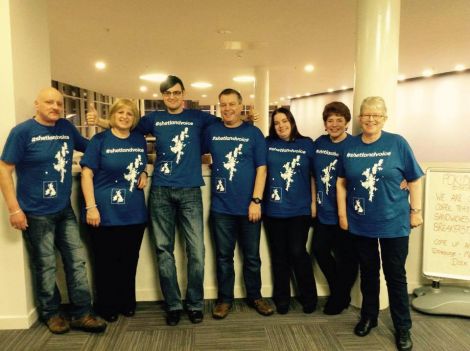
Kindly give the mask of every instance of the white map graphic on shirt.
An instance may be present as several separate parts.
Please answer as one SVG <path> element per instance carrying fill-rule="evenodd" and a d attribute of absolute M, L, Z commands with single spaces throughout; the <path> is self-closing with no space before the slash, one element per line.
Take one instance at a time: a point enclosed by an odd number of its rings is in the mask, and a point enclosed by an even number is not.
<path fill-rule="evenodd" d="M 235 172 L 237 172 L 236 166 L 239 162 L 237 157 L 243 153 L 241 151 L 243 147 L 243 144 L 239 144 L 238 148 L 237 146 L 233 151 L 231 151 L 227 154 L 224 156 L 227 158 L 227 162 L 224 162 L 223 165 L 225 169 L 229 170 L 229 182 L 230 180 L 231 182 Z"/>
<path fill-rule="evenodd" d="M 321 180 L 325 185 L 325 192 L 327 196 L 329 192 L 329 188 L 331 187 L 330 181 L 333 179 L 333 175 L 332 177 L 331 172 L 335 170 L 335 166 L 338 160 L 336 159 L 333 161 L 326 167 L 322 170 L 323 175 L 321 176 Z"/>
<path fill-rule="evenodd" d="M 45 191 L 44 194 L 47 197 L 55 197 L 57 194 L 55 187 L 54 189 L 54 184 L 53 182 L 49 182 Z"/>
<path fill-rule="evenodd" d="M 188 131 L 189 131 L 188 127 L 186 127 L 180 134 L 175 136 L 172 140 L 174 144 L 170 149 L 171 151 L 177 155 L 176 162 L 178 164 L 181 158 L 181 157 L 184 153 L 184 149 L 186 145 L 184 141 L 189 135 Z"/>
<path fill-rule="evenodd" d="M 317 191 L 316 197 L 317 203 L 320 205 L 322 205 L 323 201 L 323 192 L 319 191 L 318 193 Z"/>
<path fill-rule="evenodd" d="M 376 176 L 379 171 L 383 170 L 382 166 L 383 162 L 383 159 L 380 159 L 378 162 L 373 165 L 372 169 L 368 168 L 361 173 L 366 177 L 366 181 L 361 181 L 361 185 L 369 192 L 369 197 L 368 199 L 371 203 L 373 200 L 375 191 L 377 190 L 376 184 L 379 180 L 377 176 Z"/>
<path fill-rule="evenodd" d="M 117 189 L 112 199 L 113 203 L 120 203 L 124 202 L 124 199 L 121 193 L 121 189 Z"/>
<path fill-rule="evenodd" d="M 169 165 L 169 163 L 168 162 L 164 162 L 161 167 L 160 170 L 160 172 L 166 174 L 170 174 L 171 172 Z"/>
<path fill-rule="evenodd" d="M 361 204 L 361 203 L 360 199 L 354 199 L 354 208 L 357 213 L 362 214 L 364 213 L 364 210 Z"/>
<path fill-rule="evenodd" d="M 55 158 L 56 160 L 57 158 L 57 163 L 53 164 L 54 169 L 60 173 L 61 174 L 61 178 L 60 182 L 63 184 L 66 171 L 65 167 L 68 162 L 65 158 L 68 153 L 69 155 L 68 147 L 66 142 L 64 142 L 63 145 L 60 150 L 56 153 Z"/>
<path fill-rule="evenodd" d="M 284 173 L 280 173 L 282 180 L 283 178 L 286 182 L 286 186 L 285 190 L 288 191 L 290 187 L 291 183 L 293 183 L 293 176 L 296 174 L 295 169 L 299 164 L 300 166 L 300 155 L 297 155 L 293 160 L 284 164 L 283 167 L 285 169 Z"/>
<path fill-rule="evenodd" d="M 271 199 L 274 201 L 280 201 L 281 199 L 280 195 L 279 194 L 279 189 L 277 188 L 273 188 L 272 194 L 271 195 Z"/>
<path fill-rule="evenodd" d="M 218 178 L 217 180 L 216 191 L 219 192 L 225 192 L 225 188 L 224 183 L 222 178 Z"/>
<path fill-rule="evenodd" d="M 135 185 L 137 184 L 138 180 L 138 167 L 142 165 L 143 165 L 142 159 L 141 155 L 138 155 L 134 161 L 130 163 L 127 167 L 128 173 L 126 174 L 125 172 L 124 177 L 128 182 L 129 180 L 129 191 L 133 191 Z"/>

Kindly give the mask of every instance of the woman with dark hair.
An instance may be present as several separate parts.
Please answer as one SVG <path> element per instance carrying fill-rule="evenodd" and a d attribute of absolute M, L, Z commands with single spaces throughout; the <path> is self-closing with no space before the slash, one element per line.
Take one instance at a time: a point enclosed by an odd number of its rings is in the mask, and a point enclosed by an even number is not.
<path fill-rule="evenodd" d="M 311 313 L 315 310 L 317 302 L 317 294 L 313 270 L 306 247 L 312 212 L 312 202 L 311 173 L 313 165 L 313 141 L 309 138 L 302 136 L 297 129 L 295 120 L 291 112 L 285 108 L 278 108 L 271 114 L 269 134 L 267 141 L 267 156 L 268 173 L 264 199 L 264 224 L 270 246 L 274 285 L 273 292 L 273 297 L 278 313 L 283 314 L 288 313 L 291 293 L 290 288 L 291 273 L 293 271 L 298 290 L 298 298 L 303 307 L 304 313 Z"/>
<path fill-rule="evenodd" d="M 398 350 L 412 350 L 410 331 L 412 325 L 410 313 L 405 265 L 408 252 L 410 229 L 419 226 L 424 222 L 421 213 L 421 198 L 422 194 L 421 181 L 423 173 L 409 145 L 402 136 L 384 131 L 383 127 L 388 118 L 385 102 L 382 97 L 368 97 L 361 103 L 359 121 L 363 132 L 348 145 L 348 152 L 340 157 L 338 167 L 337 191 L 339 224 L 345 230 L 349 230 L 353 237 L 354 248 L 357 252 L 360 266 L 362 301 L 360 320 L 354 330 L 356 336 L 364 337 L 376 326 L 379 312 L 379 283 L 380 267 L 382 266 L 387 286 L 391 315 L 395 331 L 395 339 Z M 404 178 L 408 183 L 407 189 L 402 189 L 401 183 Z"/>
<path fill-rule="evenodd" d="M 325 314 L 332 315 L 338 314 L 348 307 L 350 302 L 350 292 L 358 274 L 358 265 L 356 256 L 352 249 L 352 239 L 350 234 L 339 227 L 338 222 L 336 191 L 337 165 L 338 159 L 352 138 L 346 131 L 351 117 L 349 109 L 344 103 L 335 101 L 328 104 L 324 107 L 323 118 L 326 134 L 321 136 L 315 141 L 314 172 L 316 191 L 316 217 L 314 221 L 314 232 L 312 240 L 312 252 L 329 285 L 330 295 L 323 311 Z"/>
<path fill-rule="evenodd" d="M 96 296 L 95 311 L 110 323 L 116 321 L 119 313 L 128 316 L 133 316 L 136 308 L 135 285 L 135 278 L 140 248 L 147 219 L 147 212 L 143 189 L 147 183 L 147 176 L 145 169 L 147 163 L 145 138 L 141 133 L 133 131 L 140 118 L 135 104 L 131 100 L 123 99 L 113 104 L 110 111 L 109 123 L 111 128 L 93 137 L 81 161 L 82 171 L 81 185 L 85 201 L 85 209 L 84 218 L 88 226 L 94 258 L 94 276 Z"/>

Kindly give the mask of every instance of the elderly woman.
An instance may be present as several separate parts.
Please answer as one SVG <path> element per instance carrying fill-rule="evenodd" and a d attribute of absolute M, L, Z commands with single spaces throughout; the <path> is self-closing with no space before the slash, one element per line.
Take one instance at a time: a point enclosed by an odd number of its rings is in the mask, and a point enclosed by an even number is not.
<path fill-rule="evenodd" d="M 85 219 L 88 226 L 94 258 L 94 277 L 96 294 L 95 311 L 110 323 L 118 319 L 118 313 L 128 316 L 133 316 L 136 308 L 135 287 L 135 277 L 140 248 L 147 219 L 147 213 L 143 189 L 147 184 L 146 163 L 146 141 L 142 134 L 132 131 L 139 121 L 139 114 L 134 102 L 122 98 L 111 107 L 109 120 L 111 128 L 93 137 L 81 161 L 82 171 L 82 188 L 85 201 Z"/>
<path fill-rule="evenodd" d="M 359 258 L 361 281 L 361 290 L 363 297 L 360 320 L 354 330 L 355 334 L 362 337 L 367 335 L 377 324 L 379 309 L 379 275 L 381 260 L 387 284 L 391 315 L 395 330 L 396 345 L 399 350 L 411 350 L 412 344 L 409 330 L 412 324 L 410 315 L 405 264 L 407 258 L 410 229 L 421 225 L 423 221 L 421 213 L 421 179 L 423 172 L 417 162 L 409 145 L 403 137 L 382 130 L 387 118 L 387 112 L 384 100 L 380 97 L 367 97 L 361 104 L 359 120 L 363 132 L 349 144 L 347 152 L 342 155 L 339 162 L 337 186 L 338 212 L 340 227 L 354 235 L 354 246 Z M 409 191 L 400 189 L 400 184 L 404 178 L 408 182 Z"/>
<path fill-rule="evenodd" d="M 325 106 L 323 112 L 323 118 L 326 134 L 321 136 L 315 141 L 314 172 L 316 191 L 317 216 L 314 225 L 314 234 L 312 240 L 312 252 L 329 285 L 330 296 L 323 310 L 324 314 L 331 315 L 339 314 L 348 307 L 351 299 L 350 292 L 358 273 L 358 263 L 357 258 L 352 249 L 352 235 L 340 228 L 338 222 L 336 191 L 337 167 L 338 158 L 345 151 L 352 138 L 346 131 L 351 118 L 350 109 L 342 102 L 334 101 Z"/>
<path fill-rule="evenodd" d="M 315 310 L 317 302 L 317 294 L 312 266 L 306 248 L 306 244 L 311 221 L 312 209 L 311 176 L 313 164 L 313 142 L 310 138 L 304 137 L 298 131 L 295 120 L 291 112 L 284 108 L 279 108 L 272 112 L 267 143 L 268 155 L 267 159 L 268 173 L 264 199 L 265 212 L 264 223 L 270 247 L 274 282 L 273 297 L 278 313 L 283 314 L 288 312 L 290 300 L 290 278 L 293 270 L 299 294 L 299 300 L 303 306 L 304 313 L 311 313 Z"/>

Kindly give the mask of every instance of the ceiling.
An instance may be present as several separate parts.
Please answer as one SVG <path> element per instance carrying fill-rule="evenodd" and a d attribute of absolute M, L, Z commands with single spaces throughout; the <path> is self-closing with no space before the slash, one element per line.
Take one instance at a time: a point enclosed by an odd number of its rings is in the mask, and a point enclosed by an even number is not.
<path fill-rule="evenodd" d="M 330 88 L 338 90 L 343 86 L 352 87 L 354 74 L 356 10 L 356 0 L 240 0 L 236 1 L 202 0 L 163 1 L 159 0 L 83 0 L 77 1 L 47 0 L 53 79 L 113 96 L 151 99 L 154 92 L 160 97 L 157 83 L 148 83 L 139 79 L 140 74 L 161 73 L 174 74 L 182 78 L 186 86 L 186 98 L 197 100 L 202 104 L 215 104 L 218 94 L 223 88 L 231 87 L 240 90 L 248 104 L 254 91 L 253 83 L 235 83 L 232 78 L 239 75 L 253 75 L 255 66 L 267 66 L 270 76 L 270 102 L 278 101 L 283 97 L 325 92 Z M 401 0 L 401 9 L 399 72 L 409 77 L 419 76 L 424 69 L 430 67 L 436 72 L 448 72 L 458 63 L 470 66 L 470 0 Z M 196 81 L 206 81 L 214 84 L 210 89 L 197 89 L 189 85 Z M 226 44 L 230 41 L 241 41 L 241 50 L 226 50 Z M 94 63 L 99 60 L 105 61 L 108 67 L 102 71 L 95 70 Z M 314 64 L 315 70 L 311 73 L 305 73 L 305 64 Z M 142 84 L 150 89 L 145 93 L 138 91 Z"/>

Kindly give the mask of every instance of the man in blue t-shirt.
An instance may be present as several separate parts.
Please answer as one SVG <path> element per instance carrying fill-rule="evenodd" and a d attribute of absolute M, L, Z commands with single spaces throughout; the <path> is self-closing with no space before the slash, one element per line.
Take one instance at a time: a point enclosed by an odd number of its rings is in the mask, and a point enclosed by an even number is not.
<path fill-rule="evenodd" d="M 261 314 L 269 317 L 273 312 L 273 308 L 261 297 L 261 277 L 260 272 L 261 262 L 259 252 L 260 234 L 261 204 L 266 178 L 266 146 L 264 138 L 259 129 L 241 120 L 242 98 L 238 91 L 231 89 L 226 89 L 219 94 L 219 99 L 223 122 L 213 124 L 206 130 L 203 140 L 203 152 L 209 152 L 212 157 L 211 194 L 211 205 L 210 224 L 215 243 L 216 253 L 218 291 L 218 301 L 213 310 L 213 317 L 217 319 L 224 319 L 228 314 L 234 299 L 234 272 L 233 259 L 236 241 L 238 240 L 243 254 L 243 267 L 245 286 L 249 305 L 256 309 Z"/>
<path fill-rule="evenodd" d="M 105 330 L 106 324 L 92 315 L 91 301 L 85 264 L 85 255 L 80 238 L 76 218 L 70 204 L 70 198 L 72 183 L 72 158 L 74 150 L 84 151 L 88 143 L 71 123 L 61 117 L 63 110 L 63 95 L 54 88 L 47 88 L 40 91 L 35 102 L 36 115 L 13 128 L 8 137 L 0 160 L 0 186 L 9 211 L 10 224 L 16 229 L 21 230 L 28 247 L 35 278 L 35 292 L 41 319 L 46 323 L 51 332 L 61 334 L 69 331 L 70 327 L 91 332 L 101 332 Z M 55 245 L 60 252 L 63 261 L 71 307 L 69 311 L 72 319 L 70 323 L 60 312 L 61 297 L 56 282 L 56 266 Z M 13 177 L 14 170 L 17 176 L 17 187 L 15 192 Z"/>

